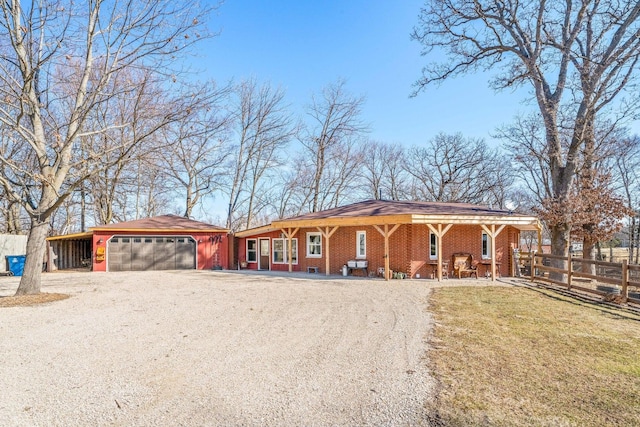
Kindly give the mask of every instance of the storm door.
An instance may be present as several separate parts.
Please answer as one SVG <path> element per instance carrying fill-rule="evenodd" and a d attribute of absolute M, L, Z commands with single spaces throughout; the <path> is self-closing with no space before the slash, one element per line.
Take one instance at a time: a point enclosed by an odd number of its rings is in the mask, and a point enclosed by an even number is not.
<path fill-rule="evenodd" d="M 259 241 L 259 249 L 258 260 L 259 258 L 258 269 L 261 270 L 269 270 L 270 250 L 270 242 L 268 238 L 260 238 Z"/>

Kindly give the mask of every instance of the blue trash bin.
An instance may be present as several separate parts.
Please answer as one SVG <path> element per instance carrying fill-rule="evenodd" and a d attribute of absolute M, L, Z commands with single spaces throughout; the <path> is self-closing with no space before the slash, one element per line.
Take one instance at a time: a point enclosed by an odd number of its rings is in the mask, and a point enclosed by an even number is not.
<path fill-rule="evenodd" d="M 8 270 L 12 272 L 14 276 L 22 276 L 23 274 L 24 267 L 26 255 L 10 255 L 5 257 L 6 259 Z"/>

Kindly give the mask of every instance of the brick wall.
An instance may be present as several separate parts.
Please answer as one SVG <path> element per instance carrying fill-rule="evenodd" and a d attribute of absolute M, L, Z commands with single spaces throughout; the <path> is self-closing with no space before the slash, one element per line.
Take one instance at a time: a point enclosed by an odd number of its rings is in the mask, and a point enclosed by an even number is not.
<path fill-rule="evenodd" d="M 405 272 L 414 278 L 418 274 L 423 278 L 431 277 L 433 268 L 429 263 L 429 228 L 422 224 L 406 224 L 400 226 L 390 237 L 389 261 L 391 270 Z M 369 263 L 369 272 L 375 272 L 385 265 L 384 254 L 384 237 L 372 226 L 339 227 L 330 239 L 330 274 L 341 274 L 343 266 L 350 260 L 356 259 L 356 232 L 363 230 L 366 234 L 366 259 Z M 451 261 L 452 254 L 462 252 L 471 254 L 474 260 L 481 261 L 482 243 L 482 229 L 480 225 L 455 225 L 444 235 L 442 247 L 442 259 Z M 306 244 L 308 232 L 318 232 L 317 228 L 301 228 L 294 237 L 298 238 L 298 264 L 293 266 L 294 271 L 307 271 L 307 267 L 317 267 L 319 273 L 326 273 L 326 240 L 322 237 L 322 255 L 318 257 L 308 257 Z M 498 236 L 496 248 L 497 261 L 501 263 L 499 270 L 502 275 L 509 275 L 511 248 L 517 246 L 520 232 L 512 227 L 506 227 Z M 240 238 L 237 246 L 239 260 L 246 259 L 246 238 Z M 272 232 L 250 238 L 266 237 L 270 239 L 271 258 L 273 249 L 271 239 L 280 237 L 280 232 Z M 288 264 L 276 264 L 270 263 L 271 270 L 288 271 Z M 248 268 L 257 269 L 257 263 L 251 263 Z M 481 266 L 481 274 L 485 272 L 485 267 Z M 363 274 L 356 270 L 354 274 Z"/>

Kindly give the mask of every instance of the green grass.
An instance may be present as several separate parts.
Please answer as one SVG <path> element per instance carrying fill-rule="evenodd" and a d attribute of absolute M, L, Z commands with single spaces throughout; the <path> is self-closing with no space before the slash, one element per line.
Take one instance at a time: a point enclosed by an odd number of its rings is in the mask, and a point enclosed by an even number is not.
<path fill-rule="evenodd" d="M 640 319 L 630 314 L 582 303 L 544 291 L 530 289 L 498 287 L 480 288 L 443 288 L 433 291 L 432 308 L 436 323 L 430 352 L 433 374 L 439 382 L 436 400 L 428 404 L 437 424 L 449 426 L 627 426 L 640 425 Z"/>

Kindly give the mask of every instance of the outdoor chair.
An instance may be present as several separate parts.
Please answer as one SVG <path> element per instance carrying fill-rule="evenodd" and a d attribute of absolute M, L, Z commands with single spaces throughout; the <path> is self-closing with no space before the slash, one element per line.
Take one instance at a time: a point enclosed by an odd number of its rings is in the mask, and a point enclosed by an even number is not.
<path fill-rule="evenodd" d="M 443 261 L 442 264 L 442 278 L 445 279 L 449 279 L 449 262 L 447 261 Z"/>
<path fill-rule="evenodd" d="M 471 254 L 465 253 L 457 253 L 452 255 L 452 262 L 454 270 L 453 269 L 454 275 L 457 275 L 459 279 L 460 279 L 464 273 L 470 277 L 474 276 L 478 279 L 477 266 L 473 262 L 473 258 Z"/>

